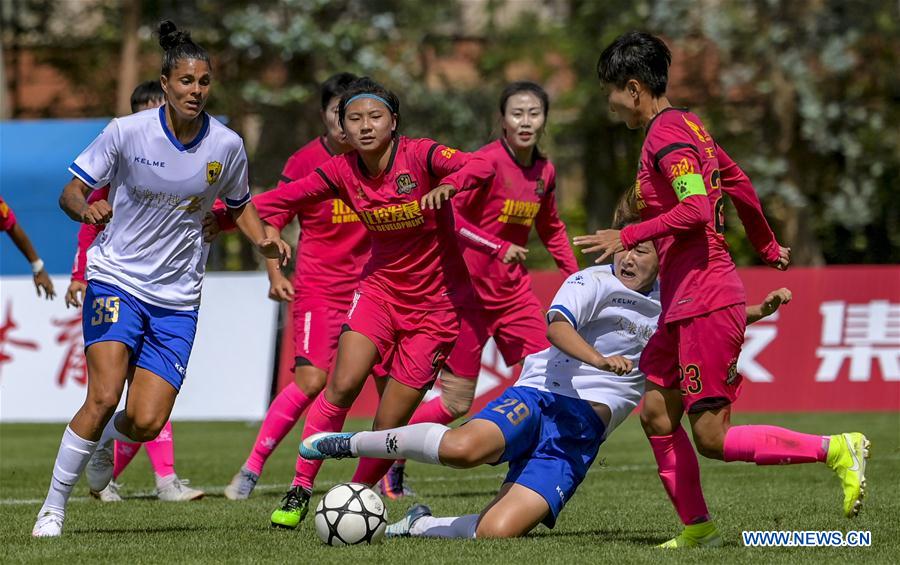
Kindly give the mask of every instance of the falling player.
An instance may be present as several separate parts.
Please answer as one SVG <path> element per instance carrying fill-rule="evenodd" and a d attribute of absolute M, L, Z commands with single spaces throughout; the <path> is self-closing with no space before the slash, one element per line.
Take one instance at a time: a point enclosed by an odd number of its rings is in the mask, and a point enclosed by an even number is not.
<path fill-rule="evenodd" d="M 40 297 L 43 290 L 45 298 L 49 300 L 55 297 L 54 287 L 42 260 L 39 256 L 26 233 L 19 223 L 13 211 L 0 196 L 0 231 L 6 232 L 19 250 L 30 263 L 35 287 L 38 297 Z"/>
<path fill-rule="evenodd" d="M 588 252 L 601 252 L 598 261 L 647 241 L 655 241 L 659 251 L 662 312 L 660 325 L 641 358 L 641 368 L 649 380 L 640 417 L 658 464 L 660 478 L 685 527 L 681 534 L 662 545 L 671 548 L 721 544 L 721 538 L 709 514 L 700 486 L 698 461 L 680 421 L 687 412 L 698 452 L 709 458 L 769 465 L 822 462 L 834 471 L 842 483 L 844 514 L 851 518 L 859 512 L 865 492 L 865 468 L 869 442 L 860 432 L 826 436 L 806 434 L 772 426 L 730 424 L 731 405 L 739 396 L 742 379 L 735 368 L 744 338 L 744 290 L 725 242 L 722 192 L 730 196 L 754 247 L 768 264 L 783 271 L 790 263 L 790 249 L 779 245 L 767 223 L 749 178 L 713 140 L 695 113 L 672 107 L 665 94 L 671 54 L 660 38 L 634 31 L 617 38 L 600 56 L 597 73 L 609 93 L 609 106 L 631 129 L 644 128 L 646 133 L 633 194 L 634 208 L 644 221 L 618 230 L 605 230 L 575 239 Z"/>

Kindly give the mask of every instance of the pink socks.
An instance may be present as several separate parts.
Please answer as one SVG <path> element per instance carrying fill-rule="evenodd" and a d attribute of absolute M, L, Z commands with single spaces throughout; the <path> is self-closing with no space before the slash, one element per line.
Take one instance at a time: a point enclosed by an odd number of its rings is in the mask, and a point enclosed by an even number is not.
<path fill-rule="evenodd" d="M 277 446 L 291 430 L 311 401 L 297 386 L 295 382 L 291 382 L 276 396 L 269 408 L 260 429 L 252 450 L 245 464 L 246 468 L 259 476 L 266 461 Z"/>
<path fill-rule="evenodd" d="M 724 441 L 724 458 L 725 462 L 736 461 L 754 462 L 759 465 L 793 464 L 825 461 L 827 453 L 827 437 L 801 433 L 778 427 L 765 425 L 732 426 L 727 432 Z"/>
<path fill-rule="evenodd" d="M 684 429 L 680 426 L 673 434 L 664 436 L 652 436 L 648 438 L 658 465 L 658 473 L 665 489 L 683 524 L 688 525 L 708 521 L 709 513 L 702 492 L 698 460 L 693 447 Z"/>
<path fill-rule="evenodd" d="M 324 393 L 318 395 L 312 405 L 307 416 L 302 436 L 306 438 L 314 434 L 322 432 L 341 432 L 350 408 L 339 407 L 329 402 Z M 298 456 L 295 469 L 296 473 L 291 486 L 301 486 L 306 489 L 311 490 L 316 476 L 324 461 L 318 460 L 308 460 Z"/>
<path fill-rule="evenodd" d="M 138 452 L 142 444 L 138 443 L 124 442 L 116 440 L 114 443 L 114 462 L 113 479 L 115 481 L 133 459 Z"/>
<path fill-rule="evenodd" d="M 352 482 L 362 483 L 371 486 L 375 485 L 384 476 L 394 463 L 394 460 L 388 459 L 381 459 L 366 457 L 360 457 L 357 467 L 352 479 Z"/>
<path fill-rule="evenodd" d="M 155 474 L 161 478 L 174 474 L 174 454 L 173 431 L 171 422 L 167 422 L 155 439 L 145 443 L 135 443 L 116 440 L 114 450 L 114 462 L 113 479 L 117 478 L 130 463 L 143 445 L 146 450 Z"/>

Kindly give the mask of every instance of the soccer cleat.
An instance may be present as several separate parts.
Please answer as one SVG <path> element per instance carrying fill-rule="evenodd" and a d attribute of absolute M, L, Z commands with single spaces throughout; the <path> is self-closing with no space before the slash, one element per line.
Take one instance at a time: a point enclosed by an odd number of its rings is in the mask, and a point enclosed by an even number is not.
<path fill-rule="evenodd" d="M 687 525 L 679 535 L 657 546 L 657 547 L 667 549 L 676 549 L 706 547 L 721 547 L 723 544 L 723 540 L 712 520 L 703 523 Z"/>
<path fill-rule="evenodd" d="M 254 489 L 259 479 L 259 475 L 250 471 L 243 465 L 237 474 L 233 478 L 230 483 L 224 490 L 225 497 L 230 500 L 247 500 Z"/>
<path fill-rule="evenodd" d="M 395 463 L 384 477 L 379 482 L 379 487 L 382 494 L 390 499 L 395 500 L 408 496 L 415 496 L 415 492 L 405 483 L 405 464 Z"/>
<path fill-rule="evenodd" d="M 58 537 L 61 535 L 64 518 L 64 514 L 42 509 L 34 526 L 32 532 L 32 537 Z"/>
<path fill-rule="evenodd" d="M 122 502 L 123 500 L 119 493 L 121 485 L 113 480 L 111 480 L 107 486 L 107 487 L 98 492 L 99 491 L 90 490 L 90 496 L 103 502 Z"/>
<path fill-rule="evenodd" d="M 830 436 L 829 446 L 826 459 L 827 466 L 833 470 L 841 481 L 844 495 L 843 502 L 843 510 L 846 517 L 851 518 L 857 516 L 862 506 L 866 488 L 865 469 L 871 443 L 862 433 L 855 432 L 853 433 L 844 433 Z"/>
<path fill-rule="evenodd" d="M 298 485 L 290 489 L 283 497 L 281 506 L 274 511 L 271 516 L 271 526 L 288 529 L 296 529 L 307 514 L 311 495 L 311 492 Z"/>
<path fill-rule="evenodd" d="M 112 479 L 114 464 L 114 440 L 109 440 L 106 444 L 98 446 L 88 463 L 86 469 L 86 475 L 90 490 L 98 493 L 104 490 L 109 484 Z"/>
<path fill-rule="evenodd" d="M 412 507 L 407 513 L 404 518 L 397 522 L 388 525 L 385 530 L 385 537 L 409 537 L 411 528 L 416 521 L 425 516 L 432 516 L 432 511 L 428 506 L 420 504 Z"/>
<path fill-rule="evenodd" d="M 168 477 L 158 482 L 156 491 L 158 500 L 173 502 L 199 500 L 205 495 L 205 491 L 188 487 L 190 481 L 178 478 L 174 473 Z"/>
<path fill-rule="evenodd" d="M 324 433 L 313 434 L 302 441 L 299 450 L 300 457 L 311 460 L 338 459 L 353 457 L 350 447 L 350 438 L 356 433 L 348 433 L 322 432 Z"/>

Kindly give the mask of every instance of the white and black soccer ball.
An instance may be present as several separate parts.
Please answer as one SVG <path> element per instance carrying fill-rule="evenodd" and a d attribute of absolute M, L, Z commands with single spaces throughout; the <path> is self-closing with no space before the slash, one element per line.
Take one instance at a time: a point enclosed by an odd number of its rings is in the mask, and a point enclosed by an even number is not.
<path fill-rule="evenodd" d="M 319 538 L 325 543 L 332 546 L 379 543 L 383 539 L 387 521 L 387 513 L 385 505 L 378 495 L 366 486 L 358 483 L 344 483 L 332 487 L 321 499 L 316 509 L 315 524 Z"/>

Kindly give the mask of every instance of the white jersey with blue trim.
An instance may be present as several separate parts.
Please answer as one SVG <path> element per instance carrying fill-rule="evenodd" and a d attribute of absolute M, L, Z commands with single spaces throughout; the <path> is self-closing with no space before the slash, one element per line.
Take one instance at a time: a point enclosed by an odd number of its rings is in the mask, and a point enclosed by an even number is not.
<path fill-rule="evenodd" d="M 635 368 L 629 373 L 621 376 L 609 371 L 604 371 L 573 358 L 553 346 L 526 357 L 521 375 L 515 386 L 527 386 L 557 394 L 605 404 L 611 409 L 612 417 L 606 431 L 607 435 L 630 414 L 640 401 L 644 391 L 645 376 L 638 368 L 641 353 L 656 329 L 661 309 L 658 285 L 647 295 L 629 289 L 612 273 L 612 266 L 597 266 L 580 271 L 568 277 L 557 293 L 547 314 L 549 321 L 557 313 L 562 315 L 576 330 L 582 338 L 604 356 L 620 355 L 631 360 Z"/>
<path fill-rule="evenodd" d="M 69 171 L 93 189 L 109 186 L 113 218 L 87 252 L 86 278 L 114 285 L 153 305 L 176 310 L 189 310 L 198 308 L 209 245 L 203 242 L 201 221 L 218 197 L 229 207 L 240 207 L 250 201 L 247 159 L 242 139 L 220 122 L 204 113 L 201 130 L 193 141 L 183 145 L 167 127 L 164 106 L 113 120 L 93 142 L 76 158 Z"/>

